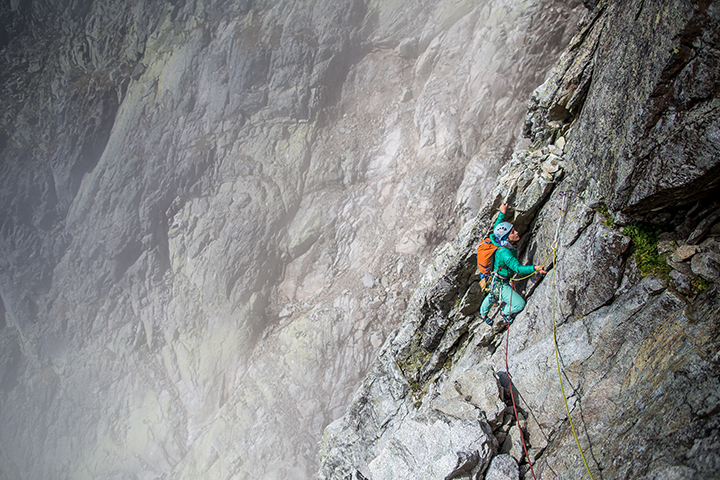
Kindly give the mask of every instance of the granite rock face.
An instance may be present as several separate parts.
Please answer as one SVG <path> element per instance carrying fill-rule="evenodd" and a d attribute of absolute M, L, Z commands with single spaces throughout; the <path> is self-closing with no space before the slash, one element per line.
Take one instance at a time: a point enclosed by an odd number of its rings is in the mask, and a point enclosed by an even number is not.
<path fill-rule="evenodd" d="M 342 415 L 390 332 L 400 323 L 418 280 L 439 247 L 453 237 L 495 191 L 496 177 L 519 144 L 527 100 L 568 43 L 585 8 L 579 1 L 519 0 L 497 2 L 323 1 L 58 1 L 4 2 L 0 8 L 2 63 L 0 150 L 0 478 L 310 478 L 318 469 L 317 452 L 323 429 Z M 502 401 L 482 393 L 501 389 L 495 376 L 477 385 L 473 379 L 490 372 L 486 367 L 457 377 L 465 395 L 492 413 L 484 429 L 467 437 L 454 429 L 475 428 L 479 415 L 457 420 L 430 410 L 407 430 L 443 435 L 442 448 L 417 442 L 407 448 L 436 450 L 446 466 L 478 472 L 487 466 L 487 455 L 500 449 L 491 429 L 508 429 Z M 557 160 L 545 153 L 515 182 L 545 199 L 560 176 Z M 381 476 L 393 471 L 393 451 L 408 439 L 396 437 L 373 467 Z M 462 407 L 452 390 L 445 390 L 447 411 Z M 466 451 L 465 459 L 442 453 L 447 448 Z"/>
<path fill-rule="evenodd" d="M 455 468 L 473 452 L 482 468 L 463 472 L 458 478 L 530 478 L 530 464 L 537 478 L 588 478 L 587 468 L 595 478 L 714 478 L 718 463 L 718 334 L 720 323 L 716 268 L 718 168 L 717 108 L 719 71 L 720 9 L 715 2 L 584 2 L 589 12 L 552 73 L 531 96 L 525 130 L 532 143 L 527 150 L 514 152 L 483 207 L 436 256 L 420 282 L 399 327 L 387 340 L 347 413 L 325 430 L 319 479 L 376 478 L 373 466 L 381 461 L 390 469 L 384 451 L 401 432 L 420 421 L 432 429 L 434 415 L 448 415 L 454 422 L 474 418 L 476 435 L 490 430 L 498 448 L 477 448 L 472 452 L 449 448 L 444 452 L 458 460 L 435 475 L 424 474 L 433 462 L 412 449 L 397 450 L 395 466 L 416 465 L 414 478 L 453 478 Z M 489 231 L 498 205 L 508 197 L 516 207 L 509 217 L 525 233 L 518 245 L 523 262 L 553 266 L 549 273 L 518 282 L 516 286 L 528 303 L 509 328 L 497 315 L 493 328 L 473 317 L 484 295 L 478 293 L 474 248 Z M 491 400 L 480 404 L 459 380 L 483 371 L 486 383 L 498 379 L 500 390 L 484 390 Z M 654 249 L 659 264 L 668 263 L 671 273 L 648 273 L 643 270 Z M 505 416 L 497 416 L 496 402 L 506 403 Z"/>

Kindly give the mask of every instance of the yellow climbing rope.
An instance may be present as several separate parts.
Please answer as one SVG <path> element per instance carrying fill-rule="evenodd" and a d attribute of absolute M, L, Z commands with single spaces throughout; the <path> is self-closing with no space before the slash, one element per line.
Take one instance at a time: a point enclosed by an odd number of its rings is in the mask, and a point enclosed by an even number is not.
<path fill-rule="evenodd" d="M 525 279 L 529 278 L 539 272 L 535 271 L 523 277 L 519 278 L 512 278 L 511 280 L 516 282 L 517 281 L 525 280 Z M 541 263 L 541 265 L 545 266 L 547 261 L 552 253 L 552 250 L 545 258 Z"/>
<path fill-rule="evenodd" d="M 552 283 L 552 313 L 553 335 L 556 359 L 559 381 L 568 419 L 580 453 L 591 480 L 594 480 L 580 444 L 570 413 L 566 395 L 564 389 L 560 364 L 557 338 L 556 335 L 555 308 L 555 268 L 553 268 Z M 555 266 L 555 252 L 556 248 L 554 245 L 552 249 L 553 266 Z"/>

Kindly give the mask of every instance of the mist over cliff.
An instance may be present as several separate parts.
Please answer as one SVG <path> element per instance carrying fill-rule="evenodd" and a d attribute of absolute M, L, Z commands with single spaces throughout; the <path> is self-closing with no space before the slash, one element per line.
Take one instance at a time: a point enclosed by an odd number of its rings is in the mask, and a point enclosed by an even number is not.
<path fill-rule="evenodd" d="M 528 457 L 519 449 L 518 426 L 524 430 L 539 478 L 579 478 L 584 474 L 567 424 L 553 366 L 551 324 L 556 320 L 572 411 L 580 424 L 592 471 L 608 478 L 711 478 L 718 461 L 718 317 L 716 287 L 720 266 L 717 228 L 719 7 L 714 2 L 472 1 L 269 0 L 69 1 L 10 1 L 1 4 L 0 241 L 0 479 L 153 478 L 528 478 Z M 534 277 L 519 287 L 529 301 L 507 338 L 511 368 L 504 367 L 503 324 L 482 330 L 473 320 L 481 299 L 472 254 L 504 198 L 512 203 L 512 221 L 526 233 L 519 247 L 524 263 L 558 255 L 554 276 Z M 667 271 L 646 273 L 636 258 L 639 240 L 623 227 L 646 231 L 659 228 Z M 521 426 L 509 415 L 507 371 L 523 401 Z M 503 463 L 511 476 L 493 477 Z"/>
<path fill-rule="evenodd" d="M 474 2 L 366 2 L 354 1 L 182 1 L 166 3 L 123 1 L 9 2 L 2 6 L 2 261 L 0 269 L 2 308 L 1 469 L 5 478 L 308 478 L 316 472 L 318 446 L 324 427 L 343 413 L 380 345 L 395 327 L 428 259 L 479 207 L 520 137 L 527 100 L 574 33 L 583 5 L 552 1 Z"/>

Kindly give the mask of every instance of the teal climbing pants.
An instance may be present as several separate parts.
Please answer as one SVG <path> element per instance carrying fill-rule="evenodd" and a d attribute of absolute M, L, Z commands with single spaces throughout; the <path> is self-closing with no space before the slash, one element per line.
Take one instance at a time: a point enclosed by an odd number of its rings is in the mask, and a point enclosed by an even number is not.
<path fill-rule="evenodd" d="M 525 306 L 525 301 L 522 296 L 513 290 L 510 285 L 504 282 L 499 282 L 499 285 L 494 286 L 495 293 L 500 301 L 505 303 L 503 310 L 504 315 L 508 316 L 512 315 L 514 316 L 521 311 Z M 483 316 L 487 316 L 490 309 L 493 295 L 488 293 L 485 297 L 481 305 L 479 313 Z"/>

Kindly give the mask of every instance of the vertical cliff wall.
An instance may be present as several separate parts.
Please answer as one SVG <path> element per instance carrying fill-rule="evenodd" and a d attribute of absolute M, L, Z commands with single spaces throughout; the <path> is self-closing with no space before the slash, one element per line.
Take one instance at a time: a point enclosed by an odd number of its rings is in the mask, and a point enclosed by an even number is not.
<path fill-rule="evenodd" d="M 549 77 L 531 96 L 525 131 L 533 145 L 512 155 L 481 211 L 440 251 L 424 275 L 400 325 L 383 346 L 346 414 L 326 428 L 320 479 L 455 478 L 490 479 L 544 478 L 701 479 L 718 477 L 718 336 L 720 321 L 717 284 L 720 279 L 720 213 L 718 199 L 720 139 L 718 135 L 720 12 L 717 2 L 600 2 L 586 2 L 590 12 Z M 553 265 L 551 273 L 519 282 L 517 288 L 528 298 L 527 306 L 509 327 L 497 316 L 493 328 L 474 318 L 483 296 L 475 269 L 474 249 L 490 229 L 498 206 L 507 197 L 515 207 L 510 218 L 526 234 L 519 244 L 524 262 Z"/>
<path fill-rule="evenodd" d="M 341 416 L 385 337 L 400 321 L 413 288 L 439 245 L 454 237 L 465 220 L 474 216 L 493 189 L 500 168 L 520 143 L 527 100 L 575 33 L 583 4 L 548 0 L 476 1 L 174 1 L 169 2 L 68 0 L 1 3 L 2 113 L 0 124 L 0 478 L 309 478 L 317 469 L 317 449 L 324 426 Z"/>

